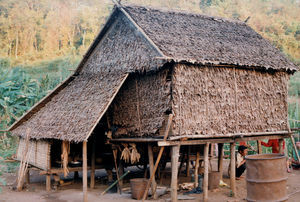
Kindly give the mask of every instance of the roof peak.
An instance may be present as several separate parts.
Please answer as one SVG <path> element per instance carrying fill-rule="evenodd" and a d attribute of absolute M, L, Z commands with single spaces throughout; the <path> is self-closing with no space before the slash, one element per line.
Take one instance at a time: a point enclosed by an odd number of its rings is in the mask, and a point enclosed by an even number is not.
<path fill-rule="evenodd" d="M 226 22 L 235 23 L 248 26 L 245 22 L 235 19 L 231 19 L 223 17 L 217 16 L 212 16 L 204 14 L 193 12 L 191 12 L 184 10 L 173 8 L 160 7 L 160 8 L 157 7 L 140 5 L 128 3 L 123 3 L 115 6 L 120 7 L 126 10 L 128 8 L 135 9 L 139 9 L 147 11 L 154 11 L 172 14 L 183 15 L 187 16 L 200 18 L 212 20 L 219 22 Z"/>

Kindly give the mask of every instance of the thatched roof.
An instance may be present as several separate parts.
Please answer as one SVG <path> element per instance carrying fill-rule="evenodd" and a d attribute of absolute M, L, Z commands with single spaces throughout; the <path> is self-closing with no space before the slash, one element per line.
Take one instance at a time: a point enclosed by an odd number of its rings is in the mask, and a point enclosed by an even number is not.
<path fill-rule="evenodd" d="M 14 130 L 13 132 L 23 137 L 27 128 L 31 128 L 30 137 L 35 139 L 50 138 L 80 142 L 85 140 L 90 134 L 93 128 L 105 112 L 114 97 L 126 78 L 126 75 L 110 73 L 112 74 L 92 75 L 81 75 L 77 77 L 64 88 L 41 108 L 30 116 L 30 121 L 26 121 Z"/>
<path fill-rule="evenodd" d="M 271 68 L 275 70 L 288 70 L 295 71 L 298 67 L 291 62 L 277 49 L 268 41 L 261 36 L 245 23 L 240 21 L 229 20 L 221 18 L 173 11 L 167 11 L 136 6 L 126 6 L 125 9 L 133 19 L 144 31 L 166 56 L 171 58 L 176 61 L 184 61 L 203 64 L 231 64 L 243 66 L 247 66 L 265 68 Z"/>

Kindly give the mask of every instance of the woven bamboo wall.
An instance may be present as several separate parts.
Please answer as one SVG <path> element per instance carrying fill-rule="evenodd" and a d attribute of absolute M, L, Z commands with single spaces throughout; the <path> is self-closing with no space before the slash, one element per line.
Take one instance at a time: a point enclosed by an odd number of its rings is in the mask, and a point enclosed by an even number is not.
<path fill-rule="evenodd" d="M 165 119 L 165 115 L 167 111 L 170 111 L 171 107 L 171 81 L 167 79 L 170 70 L 165 69 L 154 74 L 141 76 L 136 74 L 127 79 L 127 81 L 123 86 L 112 105 L 109 111 L 111 121 L 113 126 L 117 127 L 118 129 L 115 134 L 115 137 L 128 136 L 154 136 L 159 135 L 159 130 L 162 126 Z"/>
<path fill-rule="evenodd" d="M 28 156 L 29 154 L 28 160 L 29 164 L 37 167 L 41 169 L 42 169 L 46 170 L 50 168 L 49 161 L 50 163 L 50 143 L 46 141 L 38 140 L 39 141 L 30 140 L 28 146 Z M 25 139 L 21 138 L 20 137 L 17 153 L 17 159 L 21 161 L 25 152 L 26 144 L 26 143 Z"/>
<path fill-rule="evenodd" d="M 175 115 L 174 119 L 173 132 L 173 136 L 199 135 L 210 136 L 221 136 L 226 134 L 255 132 L 276 131 L 283 131 L 287 130 L 287 90 L 288 74 L 284 72 L 266 73 L 252 70 L 215 67 L 207 67 L 192 65 L 177 64 L 174 68 L 172 90 L 172 108 Z"/>

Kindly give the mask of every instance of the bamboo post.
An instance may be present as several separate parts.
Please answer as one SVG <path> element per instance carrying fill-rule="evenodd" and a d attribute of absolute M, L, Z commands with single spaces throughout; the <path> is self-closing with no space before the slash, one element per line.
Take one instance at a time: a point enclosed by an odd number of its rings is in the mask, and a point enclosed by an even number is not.
<path fill-rule="evenodd" d="M 25 174 L 25 180 L 26 184 L 30 184 L 30 169 L 28 168 Z"/>
<path fill-rule="evenodd" d="M 194 173 L 194 178 L 195 184 L 194 182 L 195 189 L 198 185 L 198 173 L 199 167 L 200 153 L 201 152 L 197 151 L 196 156 L 195 168 Z"/>
<path fill-rule="evenodd" d="M 235 152 L 235 143 L 230 143 L 230 167 L 231 165 L 230 170 L 230 187 L 232 192 L 232 196 L 235 196 L 236 194 L 236 187 L 235 183 L 236 173 L 236 169 Z"/>
<path fill-rule="evenodd" d="M 87 194 L 87 142 L 85 141 L 83 141 L 83 201 L 86 202 L 88 201 Z"/>
<path fill-rule="evenodd" d="M 190 146 L 188 146 L 187 156 L 186 165 L 186 176 L 189 177 L 190 175 Z"/>
<path fill-rule="evenodd" d="M 294 138 L 292 134 L 290 134 L 290 136 L 293 146 L 295 152 L 298 160 L 299 163 L 300 161 L 299 154 L 296 146 Z"/>
<path fill-rule="evenodd" d="M 206 143 L 204 149 L 204 171 L 203 188 L 203 201 L 206 202 L 208 201 L 208 170 L 209 158 L 208 160 L 209 152 L 209 143 Z"/>
<path fill-rule="evenodd" d="M 117 164 L 117 152 L 118 152 L 117 148 L 113 148 L 113 154 L 115 167 L 118 183 L 118 191 L 121 195 L 122 193 L 122 187 L 120 183 L 119 170 Z"/>
<path fill-rule="evenodd" d="M 177 193 L 178 175 L 178 166 L 179 150 L 180 146 L 178 145 L 174 146 L 172 146 L 171 167 L 172 171 L 171 182 L 171 201 L 173 202 L 177 202 Z"/>
<path fill-rule="evenodd" d="M 218 146 L 218 172 L 220 172 L 220 180 L 223 180 L 223 163 L 224 147 L 224 143 L 219 143 Z"/>
<path fill-rule="evenodd" d="M 152 175 L 151 175 L 149 180 L 148 181 L 143 197 L 142 201 L 144 201 L 146 198 L 147 197 L 149 188 L 151 183 L 153 179 L 157 168 L 159 163 L 164 150 L 164 147 L 161 147 L 158 155 L 157 158 Z M 166 140 L 168 136 L 172 121 L 173 115 L 174 114 L 169 114 L 169 116 L 167 124 L 164 135 L 163 141 L 167 141 Z"/>
<path fill-rule="evenodd" d="M 259 139 L 257 142 L 257 150 L 258 154 L 262 154 L 262 147 L 261 142 Z"/>
<path fill-rule="evenodd" d="M 148 146 L 148 155 L 149 163 L 150 173 L 150 177 L 153 174 L 154 170 L 154 165 L 153 150 L 151 145 L 149 143 Z M 157 186 L 155 179 L 155 174 L 154 177 L 151 183 L 152 191 L 152 195 L 154 199 L 157 199 L 156 188 L 156 184 Z"/>
<path fill-rule="evenodd" d="M 121 160 L 119 163 L 118 172 L 119 172 L 119 176 L 122 176 L 124 173 L 124 166 Z M 121 178 L 118 185 L 121 187 L 123 186 L 123 181 Z"/>
<path fill-rule="evenodd" d="M 279 139 L 279 153 L 282 154 L 284 153 L 283 147 L 283 143 L 284 139 Z"/>
<path fill-rule="evenodd" d="M 94 189 L 95 185 L 95 157 L 96 159 L 95 151 L 95 147 L 96 147 L 95 143 L 96 139 L 94 137 L 92 145 L 92 150 L 91 165 L 91 170 L 90 179 L 91 177 L 90 184 L 90 188 Z"/>
<path fill-rule="evenodd" d="M 46 176 L 46 191 L 49 192 L 51 191 L 51 176 L 52 175 L 48 174 Z"/>

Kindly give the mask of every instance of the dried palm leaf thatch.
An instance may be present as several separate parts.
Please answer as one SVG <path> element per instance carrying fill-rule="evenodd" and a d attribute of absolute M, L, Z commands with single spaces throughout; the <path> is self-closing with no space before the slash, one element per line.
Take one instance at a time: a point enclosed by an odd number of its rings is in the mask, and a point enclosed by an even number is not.
<path fill-rule="evenodd" d="M 124 148 L 121 155 L 121 159 L 122 159 L 127 163 L 131 162 L 130 161 L 130 151 L 128 147 L 128 144 L 123 143 L 122 146 L 123 144 Z"/>
<path fill-rule="evenodd" d="M 130 143 L 131 149 L 130 147 L 131 153 L 130 157 L 131 159 L 131 164 L 133 164 L 139 162 L 140 156 L 139 152 L 137 151 L 136 144 L 134 143 Z"/>

